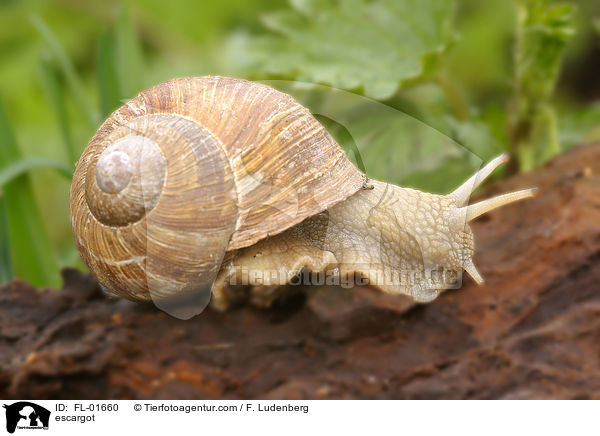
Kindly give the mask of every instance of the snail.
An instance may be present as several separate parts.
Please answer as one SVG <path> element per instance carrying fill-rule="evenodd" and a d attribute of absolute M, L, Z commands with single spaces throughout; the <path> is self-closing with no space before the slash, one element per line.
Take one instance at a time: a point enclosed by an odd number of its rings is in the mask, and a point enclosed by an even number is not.
<path fill-rule="evenodd" d="M 75 243 L 85 264 L 104 288 L 127 299 L 150 301 L 177 317 L 188 318 L 202 311 L 212 294 L 212 305 L 219 309 L 227 308 L 249 289 L 253 301 L 271 302 L 279 288 L 304 271 L 325 272 L 332 281 L 350 275 L 365 277 L 383 292 L 408 295 L 418 302 L 430 302 L 443 290 L 453 286 L 464 270 L 478 283 L 484 281 L 473 264 L 473 235 L 467 223 L 485 212 L 534 195 L 534 189 L 525 189 L 467 205 L 471 192 L 507 157 L 502 155 L 491 161 L 455 191 L 447 195 L 435 195 L 372 180 L 356 168 L 339 145 L 309 111 L 290 96 L 265 85 L 234 78 L 211 76 L 174 79 L 147 89 L 117 110 L 103 123 L 88 144 L 76 166 L 70 192 L 71 222 Z"/>

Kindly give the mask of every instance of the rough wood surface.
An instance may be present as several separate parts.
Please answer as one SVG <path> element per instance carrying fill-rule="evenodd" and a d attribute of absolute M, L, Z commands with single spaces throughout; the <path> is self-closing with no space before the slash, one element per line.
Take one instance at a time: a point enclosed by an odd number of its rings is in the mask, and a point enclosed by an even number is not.
<path fill-rule="evenodd" d="M 539 186 L 539 197 L 498 210 L 473 223 L 477 246 L 475 260 L 487 282 L 481 288 L 466 279 L 461 290 L 448 291 L 430 305 L 415 305 L 403 298 L 383 295 L 368 289 L 312 289 L 307 295 L 295 293 L 266 312 L 245 306 L 223 314 L 209 310 L 189 321 L 176 320 L 158 311 L 152 306 L 105 298 L 89 276 L 66 270 L 64 290 L 37 290 L 19 280 L 0 287 L 0 397 L 41 399 L 132 398 L 182 399 L 265 398 L 600 398 L 600 145 L 575 148 L 536 171 L 489 186 L 479 196 L 484 197 L 526 186 Z"/>

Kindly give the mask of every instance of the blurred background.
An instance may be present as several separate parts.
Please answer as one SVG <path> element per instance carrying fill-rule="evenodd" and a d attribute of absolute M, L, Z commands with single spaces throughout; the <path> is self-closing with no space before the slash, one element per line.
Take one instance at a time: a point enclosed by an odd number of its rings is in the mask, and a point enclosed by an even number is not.
<path fill-rule="evenodd" d="M 225 75 L 262 81 L 293 95 L 322 121 L 358 166 L 373 177 L 442 194 L 455 187 L 485 161 L 505 150 L 515 157 L 503 175 L 533 169 L 567 148 L 600 140 L 600 3 L 596 0 L 565 1 L 527 0 L 484 2 L 473 0 L 418 0 L 374 1 L 292 0 L 287 2 L 264 0 L 181 1 L 133 0 L 126 2 L 91 0 L 0 0 L 0 278 L 1 283 L 20 276 L 37 286 L 60 287 L 60 267 L 74 266 L 84 269 L 71 240 L 67 195 L 74 164 L 100 123 L 116 108 L 150 85 L 178 76 Z"/>

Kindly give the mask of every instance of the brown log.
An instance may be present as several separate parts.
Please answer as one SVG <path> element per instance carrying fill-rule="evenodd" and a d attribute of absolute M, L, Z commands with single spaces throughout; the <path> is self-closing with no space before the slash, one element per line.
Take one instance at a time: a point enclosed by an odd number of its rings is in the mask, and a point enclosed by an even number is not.
<path fill-rule="evenodd" d="M 153 307 L 105 297 L 90 276 L 71 270 L 64 271 L 65 285 L 62 291 L 35 289 L 19 279 L 0 287 L 0 398 L 59 399 L 189 399 L 286 398 L 600 398 L 600 145 L 576 147 L 535 171 L 486 187 L 481 197 L 531 186 L 539 187 L 539 197 L 496 210 L 472 223 L 477 245 L 476 263 L 487 283 L 479 288 L 466 277 L 461 289 L 446 292 L 430 305 L 415 305 L 404 298 L 384 295 L 369 289 L 313 288 L 305 294 L 293 293 L 267 311 L 245 306 L 225 313 L 208 310 L 189 321 L 176 320 Z"/>

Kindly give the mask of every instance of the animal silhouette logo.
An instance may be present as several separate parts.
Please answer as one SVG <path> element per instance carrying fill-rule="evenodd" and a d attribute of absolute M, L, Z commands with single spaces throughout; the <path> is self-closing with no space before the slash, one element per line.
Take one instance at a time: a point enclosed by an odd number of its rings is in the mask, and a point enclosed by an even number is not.
<path fill-rule="evenodd" d="M 31 402 L 21 401 L 8 405 L 4 405 L 6 417 L 6 428 L 9 433 L 14 433 L 17 428 L 22 429 L 48 429 L 50 415 L 50 411 L 43 407 Z"/>

